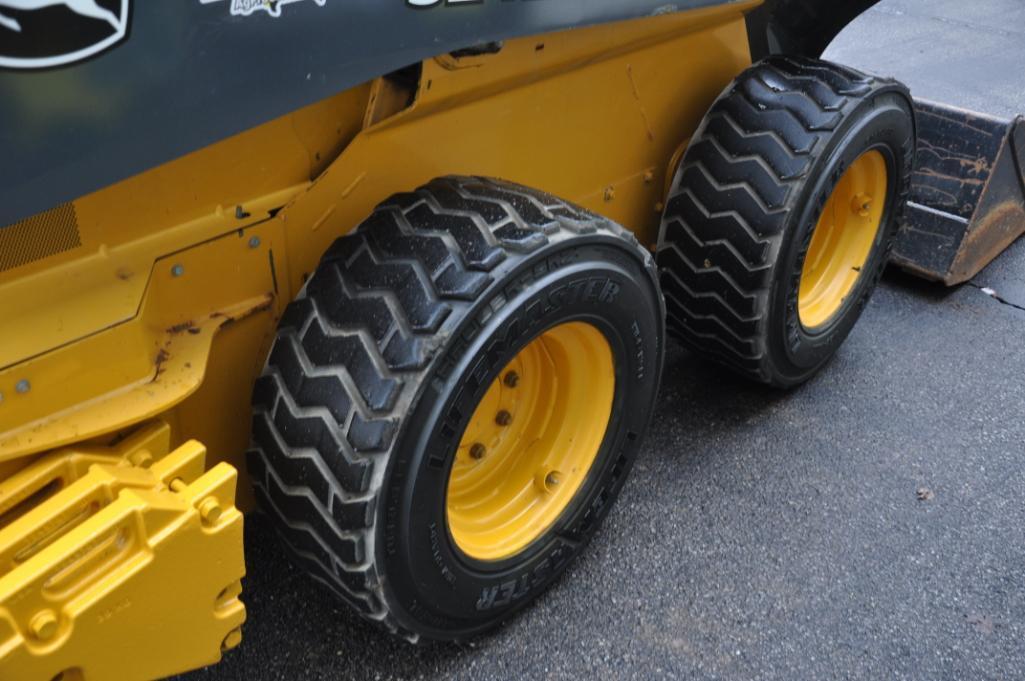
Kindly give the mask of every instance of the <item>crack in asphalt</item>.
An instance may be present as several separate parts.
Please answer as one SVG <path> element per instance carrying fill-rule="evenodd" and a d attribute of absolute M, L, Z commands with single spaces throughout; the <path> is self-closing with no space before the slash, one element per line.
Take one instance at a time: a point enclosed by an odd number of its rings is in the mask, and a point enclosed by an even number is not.
<path fill-rule="evenodd" d="M 991 298 L 1002 304 L 1023 312 L 1025 312 L 1025 306 L 1017 304 L 1006 299 L 1001 296 L 993 289 L 989 287 L 981 285 L 973 281 L 968 281 L 967 284 L 979 290 Z"/>

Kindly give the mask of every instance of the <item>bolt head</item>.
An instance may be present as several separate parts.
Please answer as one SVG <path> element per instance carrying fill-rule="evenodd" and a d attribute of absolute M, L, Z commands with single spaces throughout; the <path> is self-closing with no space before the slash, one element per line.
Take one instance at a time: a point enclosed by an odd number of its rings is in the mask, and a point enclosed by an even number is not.
<path fill-rule="evenodd" d="M 171 273 L 173 277 L 181 277 L 184 273 L 184 267 L 180 264 L 174 264 L 171 269 Z"/>
<path fill-rule="evenodd" d="M 518 384 L 519 380 L 519 376 L 517 372 L 513 371 L 510 371 L 505 374 L 503 381 L 506 386 L 510 388 L 515 388 Z"/>
<path fill-rule="evenodd" d="M 553 493 L 558 485 L 560 484 L 562 475 L 560 471 L 556 470 L 548 470 L 546 471 L 542 469 L 536 473 L 534 478 L 535 484 L 543 493 Z"/>
<path fill-rule="evenodd" d="M 474 443 L 471 447 L 469 453 L 472 459 L 476 460 L 480 460 L 485 456 L 486 452 L 486 447 L 481 443 Z"/>
<path fill-rule="evenodd" d="M 861 217 L 869 217 L 873 201 L 872 197 L 865 194 L 857 194 L 852 201 L 852 211 Z"/>
<path fill-rule="evenodd" d="M 51 610 L 46 609 L 39 612 L 32 618 L 29 624 L 29 628 L 33 636 L 39 640 L 47 640 L 53 637 L 57 633 L 59 622 L 55 613 Z"/>
<path fill-rule="evenodd" d="M 20 379 L 16 384 L 15 388 L 16 392 L 22 394 L 27 393 L 31 390 L 31 386 L 30 382 L 26 379 Z"/>
<path fill-rule="evenodd" d="M 261 239 L 257 236 L 251 236 L 248 242 L 248 246 L 252 249 L 255 249 L 259 247 L 261 243 Z"/>
<path fill-rule="evenodd" d="M 500 410 L 496 415 L 495 421 L 498 425 L 503 426 L 507 426 L 511 423 L 512 419 L 511 413 L 506 410 Z"/>

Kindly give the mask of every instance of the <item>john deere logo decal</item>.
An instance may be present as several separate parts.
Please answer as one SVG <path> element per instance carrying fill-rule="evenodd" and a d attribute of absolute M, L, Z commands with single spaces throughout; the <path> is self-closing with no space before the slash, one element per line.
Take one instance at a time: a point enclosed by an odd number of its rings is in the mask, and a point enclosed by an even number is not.
<path fill-rule="evenodd" d="M 0 67 L 23 69 L 44 68 L 68 64 L 88 58 L 112 47 L 124 38 L 128 29 L 130 0 L 0 0 Z"/>
<path fill-rule="evenodd" d="M 258 11 L 263 11 L 273 17 L 280 17 L 283 6 L 303 0 L 230 0 L 230 14 L 234 16 L 248 16 L 253 14 Z M 225 1 L 223 0 L 200 0 L 201 4 L 207 4 Z M 312 0 L 319 6 L 324 6 L 327 0 Z"/>

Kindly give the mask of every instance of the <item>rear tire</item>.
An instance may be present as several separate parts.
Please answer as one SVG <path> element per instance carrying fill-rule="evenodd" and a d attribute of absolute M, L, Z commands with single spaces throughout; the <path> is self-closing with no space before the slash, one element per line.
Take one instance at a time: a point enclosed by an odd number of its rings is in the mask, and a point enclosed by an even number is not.
<path fill-rule="evenodd" d="M 625 230 L 609 221 L 540 192 L 496 180 L 452 177 L 436 180 L 414 192 L 392 196 L 354 232 L 337 240 L 282 318 L 270 357 L 254 391 L 254 437 L 248 461 L 257 496 L 301 564 L 366 617 L 410 640 L 461 640 L 497 624 L 549 586 L 592 536 L 625 481 L 653 409 L 664 352 L 664 315 L 653 259 Z M 472 414 L 499 379 L 499 372 L 530 343 L 552 329 L 572 328 L 559 342 L 571 342 L 575 329 L 586 327 L 605 341 L 611 353 L 608 399 L 593 458 L 551 523 L 511 538 L 504 551 L 493 552 L 463 507 L 460 544 L 453 539 L 447 496 L 449 476 L 458 453 L 467 462 L 460 442 Z M 539 477 L 538 495 L 544 486 L 561 480 Z"/>
<path fill-rule="evenodd" d="M 744 71 L 716 101 L 695 134 L 677 170 L 663 216 L 657 252 L 671 333 L 691 349 L 752 379 L 784 388 L 807 381 L 831 358 L 853 328 L 886 265 L 908 194 L 915 150 L 915 125 L 911 96 L 903 85 L 822 61 L 803 58 L 772 57 Z M 885 196 L 874 196 L 878 213 L 871 219 L 877 230 L 865 240 L 864 249 L 828 272 L 858 272 L 849 282 L 819 282 L 835 301 L 816 316 L 802 312 L 801 286 L 809 249 L 825 205 L 851 182 L 847 171 L 872 152 L 879 152 L 885 163 Z"/>

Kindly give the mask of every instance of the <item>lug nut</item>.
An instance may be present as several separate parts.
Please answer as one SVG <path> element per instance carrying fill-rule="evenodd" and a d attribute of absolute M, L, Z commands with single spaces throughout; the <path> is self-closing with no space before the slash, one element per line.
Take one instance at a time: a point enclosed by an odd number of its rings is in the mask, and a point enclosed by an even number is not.
<path fill-rule="evenodd" d="M 495 420 L 498 425 L 503 426 L 507 426 L 511 423 L 512 419 L 512 415 L 506 410 L 500 410 L 496 415 Z"/>
<path fill-rule="evenodd" d="M 51 638 L 56 634 L 58 627 L 58 620 L 55 614 L 52 610 L 43 610 L 36 614 L 31 620 L 29 626 L 31 632 L 34 637 L 39 640 L 47 640 Z"/>
<path fill-rule="evenodd" d="M 241 628 L 237 627 L 228 633 L 222 643 L 222 651 L 226 651 L 236 647 L 242 642 L 242 635 Z"/>
<path fill-rule="evenodd" d="M 540 471 L 535 478 L 535 483 L 544 493 L 552 493 L 561 481 L 561 473 L 556 470 L 549 470 L 548 472 Z"/>
<path fill-rule="evenodd" d="M 852 201 L 852 211 L 859 215 L 861 217 L 869 217 L 870 213 L 870 209 L 873 201 L 872 197 L 864 194 L 857 194 Z"/>
<path fill-rule="evenodd" d="M 221 516 L 222 509 L 215 497 L 208 497 L 200 503 L 198 508 L 200 516 L 204 524 L 211 525 L 215 524 Z"/>
<path fill-rule="evenodd" d="M 486 452 L 486 448 L 483 444 L 479 443 L 474 443 L 471 447 L 469 453 L 471 457 L 475 460 L 480 460 L 485 456 Z"/>
<path fill-rule="evenodd" d="M 518 385 L 519 379 L 518 373 L 514 371 L 510 371 L 505 374 L 503 383 L 510 388 L 514 388 Z"/>

